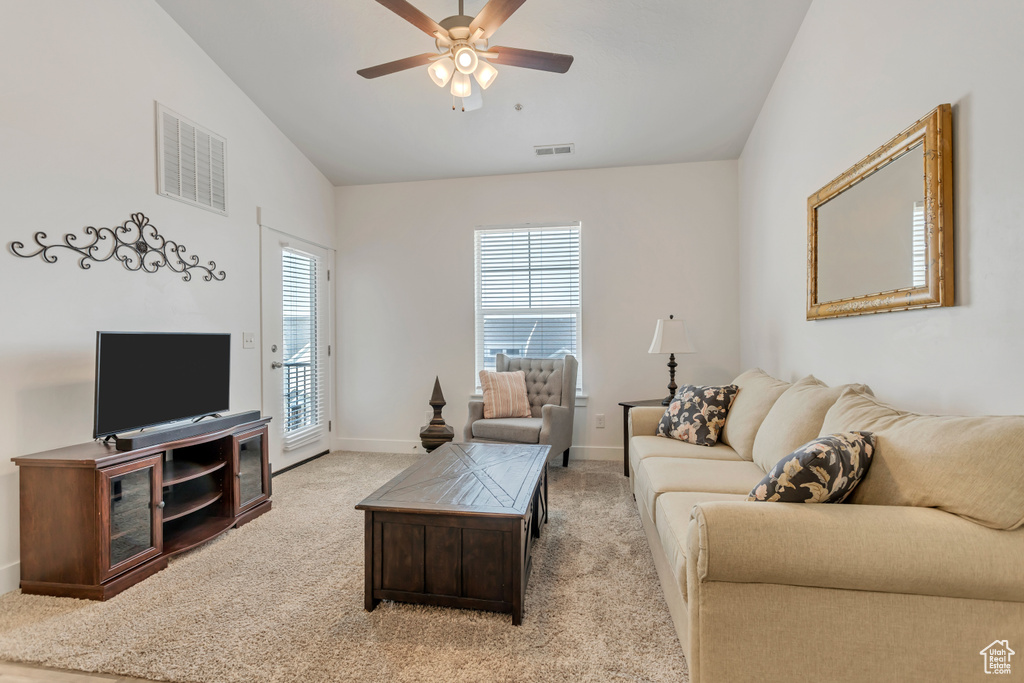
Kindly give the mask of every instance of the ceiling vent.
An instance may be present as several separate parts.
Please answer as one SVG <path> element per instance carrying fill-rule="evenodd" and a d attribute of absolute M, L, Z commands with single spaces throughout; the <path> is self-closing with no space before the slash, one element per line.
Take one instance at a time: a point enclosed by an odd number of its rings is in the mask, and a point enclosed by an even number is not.
<path fill-rule="evenodd" d="M 575 146 L 573 142 L 568 144 L 564 144 L 540 146 L 534 146 L 535 156 L 542 157 L 561 155 L 574 154 Z"/>
<path fill-rule="evenodd" d="M 204 128 L 157 103 L 158 194 L 227 216 L 226 196 L 225 159 L 226 139 Z"/>

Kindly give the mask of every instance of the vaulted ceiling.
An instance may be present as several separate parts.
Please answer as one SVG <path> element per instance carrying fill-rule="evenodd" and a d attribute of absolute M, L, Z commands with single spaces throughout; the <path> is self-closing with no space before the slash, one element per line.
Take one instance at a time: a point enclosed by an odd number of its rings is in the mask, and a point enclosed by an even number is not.
<path fill-rule="evenodd" d="M 491 44 L 570 54 L 576 58 L 566 75 L 502 66 L 492 87 L 483 93 L 484 108 L 471 112 L 453 111 L 450 92 L 431 83 L 424 66 L 369 81 L 355 74 L 357 69 L 434 50 L 431 38 L 373 0 L 156 0 L 335 185 L 345 185 L 542 171 L 730 159 L 737 158 L 812 0 L 528 0 L 493 36 Z M 419 9 L 437 21 L 458 13 L 458 0 L 411 0 Z M 575 154 L 557 157 L 536 157 L 533 146 L 574 142 Z M 486 0 L 465 0 L 466 15 L 478 14 Z"/>

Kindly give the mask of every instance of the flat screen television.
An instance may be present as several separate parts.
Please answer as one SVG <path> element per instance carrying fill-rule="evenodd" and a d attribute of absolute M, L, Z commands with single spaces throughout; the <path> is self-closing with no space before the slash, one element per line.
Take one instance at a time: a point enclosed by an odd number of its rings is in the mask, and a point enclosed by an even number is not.
<path fill-rule="evenodd" d="M 230 367 L 230 334 L 97 332 L 94 439 L 225 411 L 229 408 Z"/>

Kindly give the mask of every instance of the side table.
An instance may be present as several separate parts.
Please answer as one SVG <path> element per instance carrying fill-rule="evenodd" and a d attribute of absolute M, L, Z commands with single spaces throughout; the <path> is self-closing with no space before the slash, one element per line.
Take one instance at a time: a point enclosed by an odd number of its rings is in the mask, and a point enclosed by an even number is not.
<path fill-rule="evenodd" d="M 663 406 L 662 399 L 651 399 L 649 400 L 625 401 L 618 404 L 623 407 L 623 417 L 624 461 L 624 476 L 629 476 L 629 412 L 631 408 L 645 406 Z"/>

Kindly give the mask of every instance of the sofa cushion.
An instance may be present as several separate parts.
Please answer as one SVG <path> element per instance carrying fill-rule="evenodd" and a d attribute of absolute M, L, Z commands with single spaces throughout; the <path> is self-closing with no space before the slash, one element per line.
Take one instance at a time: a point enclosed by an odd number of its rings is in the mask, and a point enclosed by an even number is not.
<path fill-rule="evenodd" d="M 542 426 L 543 418 L 501 418 L 477 420 L 472 425 L 473 438 L 487 439 L 496 441 L 537 444 Z"/>
<path fill-rule="evenodd" d="M 679 458 L 651 457 L 642 460 L 634 470 L 635 476 L 634 489 L 637 501 L 642 504 L 653 521 L 657 522 L 655 506 L 658 496 L 667 492 L 696 492 L 741 494 L 745 497 L 765 474 L 751 462 L 741 460 L 729 461 Z"/>
<path fill-rule="evenodd" d="M 821 437 L 805 444 L 780 460 L 751 491 L 748 500 L 753 501 L 811 503 L 840 503 L 849 496 L 864 476 L 870 466 L 874 448 L 874 436 L 868 432 L 846 432 Z"/>
<path fill-rule="evenodd" d="M 950 598 L 1014 602 L 1015 615 L 1024 615 L 1024 583 L 1021 579 L 1021 559 L 1024 555 L 1024 529 L 1005 531 L 984 528 L 943 511 L 928 508 L 854 505 L 761 505 L 713 501 L 698 504 L 691 514 L 697 528 L 687 536 L 688 541 L 697 540 L 700 545 L 699 579 L 704 582 L 757 583 L 905 594 L 889 607 L 895 617 L 911 604 L 904 600 L 911 595 L 933 595 L 949 600 L 945 606 L 936 606 L 935 617 L 951 627 L 950 614 L 960 614 Z M 805 607 L 825 613 L 830 607 L 812 602 Z M 692 543 L 686 551 L 693 554 Z"/>
<path fill-rule="evenodd" d="M 870 471 L 848 500 L 854 504 L 935 507 L 995 529 L 1014 529 L 1024 524 L 1024 416 L 955 417 L 923 415 L 901 411 L 880 402 L 873 397 L 847 389 L 827 413 L 822 428 L 823 433 L 856 430 L 872 431 L 875 435 L 877 448 Z"/>
<path fill-rule="evenodd" d="M 688 527 L 691 516 L 691 509 L 695 504 L 722 500 L 741 501 L 745 500 L 745 495 L 697 492 L 671 492 L 660 495 L 656 503 L 656 515 L 658 520 L 655 525 L 671 570 L 684 599 L 688 599 L 686 580 L 686 552 Z"/>
<path fill-rule="evenodd" d="M 767 473 L 783 457 L 818 436 L 826 413 L 846 388 L 852 387 L 870 394 L 870 389 L 864 385 L 845 385 L 832 388 L 810 375 L 793 384 L 780 395 L 767 414 L 757 432 L 753 445 L 753 461 Z"/>
<path fill-rule="evenodd" d="M 683 385 L 670 403 L 659 423 L 656 435 L 679 440 L 700 446 L 710 447 L 715 445 L 738 389 L 735 385 L 710 386 Z"/>
<path fill-rule="evenodd" d="M 730 410 L 720 440 L 729 445 L 745 460 L 753 460 L 753 445 L 758 429 L 774 403 L 791 384 L 774 378 L 758 368 L 743 373 L 732 382 L 740 388 Z"/>
<path fill-rule="evenodd" d="M 712 447 L 699 446 L 672 439 L 667 439 L 654 436 L 634 436 L 630 441 L 629 449 L 630 461 L 635 468 L 640 461 L 649 457 L 664 457 L 721 460 L 742 460 L 731 447 L 719 443 Z"/>

